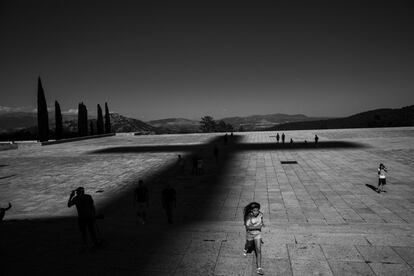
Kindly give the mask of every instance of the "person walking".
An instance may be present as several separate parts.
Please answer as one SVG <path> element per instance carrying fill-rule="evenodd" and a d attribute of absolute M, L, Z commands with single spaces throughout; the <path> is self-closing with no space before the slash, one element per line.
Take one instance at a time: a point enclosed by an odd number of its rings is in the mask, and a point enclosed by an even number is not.
<path fill-rule="evenodd" d="M 285 142 L 285 135 L 283 132 L 281 136 L 282 142 L 283 145 Z"/>
<path fill-rule="evenodd" d="M 245 246 L 243 252 L 244 256 L 247 256 L 247 253 L 252 253 L 250 252 L 255 251 L 256 261 L 256 272 L 260 275 L 265 275 L 261 266 L 261 256 L 262 258 L 261 249 L 261 244 L 263 243 L 261 235 L 261 230 L 264 225 L 263 220 L 263 215 L 260 211 L 260 204 L 256 202 L 252 202 L 245 206 L 243 211 L 244 219 L 244 224 L 246 231 L 246 241 Z"/>
<path fill-rule="evenodd" d="M 94 203 L 92 198 L 89 194 L 85 194 L 83 187 L 78 187 L 77 189 L 72 191 L 69 198 L 67 205 L 69 208 L 75 205 L 77 210 L 78 216 L 78 223 L 79 227 L 82 237 L 82 246 L 80 251 L 83 252 L 87 249 L 87 231 L 88 230 L 95 247 L 97 247 L 102 243 L 97 239 L 96 230 L 96 223 L 95 221 L 96 217 L 96 213 Z"/>
<path fill-rule="evenodd" d="M 198 175 L 202 175 L 204 172 L 204 162 L 202 157 L 199 157 L 197 161 L 197 171 Z"/>
<path fill-rule="evenodd" d="M 184 174 L 185 169 L 185 165 L 184 160 L 181 155 L 178 155 L 177 163 L 178 169 L 181 174 Z"/>
<path fill-rule="evenodd" d="M 164 210 L 165 210 L 167 217 L 167 222 L 170 224 L 174 223 L 173 222 L 173 211 L 176 207 L 176 193 L 175 188 L 171 187 L 169 183 L 167 183 L 167 186 L 163 189 L 162 194 L 162 205 Z"/>
<path fill-rule="evenodd" d="M 319 138 L 316 134 L 314 138 L 315 142 L 315 145 L 317 145 L 319 140 Z"/>
<path fill-rule="evenodd" d="M 280 138 L 279 133 L 277 133 L 276 138 L 277 143 L 279 143 Z"/>
<path fill-rule="evenodd" d="M 381 163 L 380 164 L 377 171 L 378 171 L 378 182 L 377 193 L 384 192 L 385 192 L 384 187 L 386 184 L 386 176 L 387 170 L 385 166 Z"/>
<path fill-rule="evenodd" d="M 134 206 L 137 205 L 137 212 L 138 222 L 140 222 L 144 225 L 147 221 L 147 210 L 149 207 L 149 193 L 147 188 L 144 184 L 143 180 L 139 180 L 138 185 L 134 192 Z"/>
<path fill-rule="evenodd" d="M 9 201 L 8 207 L 4 208 L 0 208 L 0 223 L 2 222 L 6 212 L 7 211 L 12 207 L 11 203 Z"/>

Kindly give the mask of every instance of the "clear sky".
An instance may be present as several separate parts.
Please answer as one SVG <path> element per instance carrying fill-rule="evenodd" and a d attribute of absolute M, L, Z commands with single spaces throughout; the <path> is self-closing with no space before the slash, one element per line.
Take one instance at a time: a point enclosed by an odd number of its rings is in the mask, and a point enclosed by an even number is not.
<path fill-rule="evenodd" d="M 0 106 L 36 106 L 37 77 L 41 76 L 49 106 L 58 99 L 63 110 L 74 109 L 81 100 L 87 105 L 89 112 L 96 112 L 96 104 L 108 102 L 111 110 L 129 116 L 144 120 L 178 117 L 197 119 L 206 114 L 218 118 L 239 115 L 282 113 L 293 114 L 302 113 L 309 116 L 345 116 L 372 109 L 386 107 L 396 108 L 414 104 L 414 21 L 409 1 L 211 1 L 126 1 L 0 0 Z"/>

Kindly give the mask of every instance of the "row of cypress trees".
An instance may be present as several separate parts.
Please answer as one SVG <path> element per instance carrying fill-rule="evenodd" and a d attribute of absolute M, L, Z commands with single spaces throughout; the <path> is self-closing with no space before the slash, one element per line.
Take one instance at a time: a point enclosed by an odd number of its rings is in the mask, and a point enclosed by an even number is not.
<path fill-rule="evenodd" d="M 105 122 L 104 120 L 101 107 L 98 103 L 97 107 L 97 112 L 98 114 L 96 122 L 96 133 L 95 133 L 93 121 L 90 119 L 89 124 L 90 129 L 88 131 L 88 112 L 86 106 L 81 102 L 78 106 L 78 137 L 97 134 L 111 133 L 111 126 L 109 110 L 107 103 L 105 103 Z M 39 142 L 48 141 L 50 135 L 49 132 L 49 125 L 47 105 L 40 77 L 38 79 L 37 116 L 38 122 L 38 128 Z M 64 138 L 63 131 L 63 123 L 60 105 L 59 105 L 58 101 L 55 101 L 55 136 L 56 140 Z"/>

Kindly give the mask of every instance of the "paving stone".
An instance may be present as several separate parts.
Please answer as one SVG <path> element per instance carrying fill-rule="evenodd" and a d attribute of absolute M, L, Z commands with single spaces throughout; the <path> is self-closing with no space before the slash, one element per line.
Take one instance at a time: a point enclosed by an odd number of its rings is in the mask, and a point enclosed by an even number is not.
<path fill-rule="evenodd" d="M 414 247 L 403 247 L 393 246 L 394 251 L 396 251 L 398 255 L 404 259 L 408 264 L 414 267 Z"/>
<path fill-rule="evenodd" d="M 324 244 L 322 245 L 321 246 L 323 251 L 325 255 L 328 260 L 342 261 L 355 262 L 363 262 L 364 260 L 361 255 L 353 245 L 342 245 L 338 244 L 336 245 L 328 245 Z"/>
<path fill-rule="evenodd" d="M 394 264 L 374 263 L 370 263 L 369 265 L 375 273 L 376 275 L 381 276 L 394 276 L 392 275 L 399 276 L 410 276 L 414 275 L 414 270 L 407 265 L 405 264 Z"/>
<path fill-rule="evenodd" d="M 297 259 L 293 259 L 292 261 L 291 259 L 293 275 L 295 276 L 298 275 L 329 275 L 333 276 L 334 275 L 330 269 L 329 265 L 326 261 L 322 260 Z"/>
<path fill-rule="evenodd" d="M 288 244 L 288 248 L 290 257 L 291 259 L 308 260 L 324 260 L 325 258 L 321 249 L 319 245 L 311 244 Z"/>
<path fill-rule="evenodd" d="M 276 259 L 264 257 L 263 259 L 262 257 L 262 266 L 264 270 L 265 275 L 292 275 L 292 271 L 289 259 Z M 256 275 L 258 274 L 254 274 L 252 275 Z"/>
<path fill-rule="evenodd" d="M 217 260 L 217 256 L 202 254 L 203 255 L 189 254 L 185 255 L 182 261 L 179 265 L 174 275 L 213 275 L 215 266 Z"/>
<path fill-rule="evenodd" d="M 243 258 L 241 256 L 237 257 L 222 257 L 218 259 L 214 272 L 214 275 L 220 276 L 235 275 L 248 275 L 252 268 L 252 262 L 250 257 Z"/>
<path fill-rule="evenodd" d="M 337 261 L 329 260 L 329 264 L 331 269 L 332 269 L 334 275 L 347 276 L 359 275 L 374 276 L 375 274 L 367 263 L 363 262 L 340 261 Z"/>
<path fill-rule="evenodd" d="M 396 253 L 393 251 L 391 247 L 379 246 L 367 246 L 359 245 L 357 246 L 356 246 L 358 250 L 366 261 L 372 262 L 385 263 L 401 263 L 399 264 L 405 263 L 403 259 Z"/>

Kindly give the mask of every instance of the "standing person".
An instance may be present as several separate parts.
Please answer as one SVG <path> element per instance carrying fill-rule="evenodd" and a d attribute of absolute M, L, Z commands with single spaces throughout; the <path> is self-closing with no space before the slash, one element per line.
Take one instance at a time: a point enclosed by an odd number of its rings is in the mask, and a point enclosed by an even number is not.
<path fill-rule="evenodd" d="M 293 144 L 293 139 L 291 137 L 290 142 L 290 144 Z"/>
<path fill-rule="evenodd" d="M 78 213 L 78 223 L 79 227 L 82 237 L 82 243 L 81 252 L 85 252 L 87 245 L 87 235 L 86 231 L 88 230 L 95 247 L 100 246 L 100 241 L 98 241 L 96 233 L 96 225 L 95 221 L 96 217 L 96 213 L 94 203 L 92 197 L 84 192 L 84 187 L 78 187 L 77 189 L 71 192 L 67 205 L 69 208 L 75 205 Z"/>
<path fill-rule="evenodd" d="M 203 162 L 204 164 L 203 160 L 204 159 L 200 157 L 199 159 L 198 157 L 197 164 L 197 173 L 200 175 L 204 173 Z"/>
<path fill-rule="evenodd" d="M 227 132 L 224 136 L 224 144 L 227 145 L 228 141 L 228 136 Z"/>
<path fill-rule="evenodd" d="M 171 186 L 168 182 L 166 188 L 163 189 L 162 194 L 162 205 L 165 211 L 166 211 L 167 219 L 168 223 L 171 224 L 173 223 L 173 209 L 176 208 L 176 192 L 174 188 L 170 187 Z"/>
<path fill-rule="evenodd" d="M 178 155 L 177 165 L 178 165 L 179 172 L 182 174 L 184 173 L 185 165 L 184 160 L 181 155 Z"/>
<path fill-rule="evenodd" d="M 315 141 L 315 145 L 317 145 L 319 140 L 319 138 L 316 134 L 314 139 Z"/>
<path fill-rule="evenodd" d="M 277 143 L 279 143 L 280 138 L 279 133 L 277 133 L 276 138 Z"/>
<path fill-rule="evenodd" d="M 11 203 L 9 201 L 8 207 L 4 208 L 0 208 L 0 223 L 2 222 L 6 212 L 7 211 L 12 207 Z"/>
<path fill-rule="evenodd" d="M 136 203 L 137 205 L 137 211 L 138 223 L 140 220 L 142 224 L 145 224 L 147 220 L 147 209 L 149 206 L 149 195 L 147 187 L 144 184 L 143 180 L 139 180 L 138 185 L 134 192 L 134 207 Z"/>
<path fill-rule="evenodd" d="M 378 168 L 378 183 L 377 192 L 380 193 L 381 191 L 385 192 L 384 187 L 386 184 L 386 174 L 387 170 L 385 166 L 381 163 L 380 164 Z M 382 190 L 381 188 L 382 186 Z"/>
<path fill-rule="evenodd" d="M 282 144 L 286 143 L 285 142 L 285 135 L 283 132 L 281 137 L 282 141 Z"/>
<path fill-rule="evenodd" d="M 264 225 L 263 220 L 263 215 L 260 211 L 260 204 L 256 202 L 251 202 L 245 207 L 243 211 L 244 219 L 244 225 L 246 229 L 246 240 L 245 247 L 243 251 L 245 256 L 254 250 L 256 257 L 256 264 L 257 268 L 256 270 L 257 274 L 263 275 L 264 273 L 261 267 L 261 247 L 262 241 L 261 234 L 261 230 Z"/>

